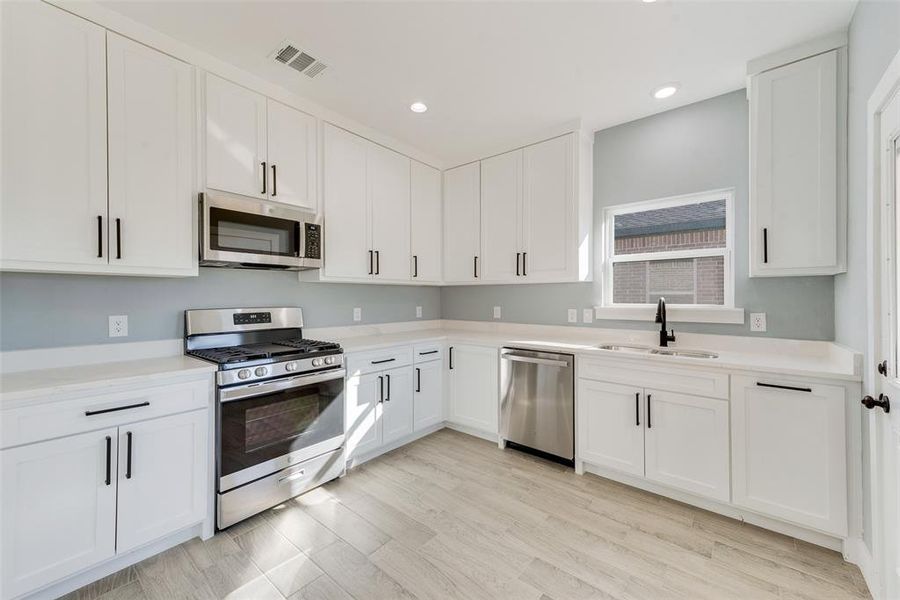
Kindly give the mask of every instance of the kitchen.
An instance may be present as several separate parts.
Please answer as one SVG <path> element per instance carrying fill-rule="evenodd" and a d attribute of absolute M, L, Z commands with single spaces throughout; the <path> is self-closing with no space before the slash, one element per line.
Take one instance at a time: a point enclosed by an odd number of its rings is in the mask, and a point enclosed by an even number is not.
<path fill-rule="evenodd" d="M 624 0 L 610 3 L 46 2 L 2 3 L 3 134 L 0 263 L 1 598 L 422 598 L 899 597 L 898 558 L 896 365 L 890 200 L 899 163 L 872 149 L 896 147 L 900 121 L 900 5 L 896 2 L 730 3 Z M 511 25 L 520 33 L 493 40 L 483 32 Z M 534 91 L 538 70 L 552 83 Z"/>

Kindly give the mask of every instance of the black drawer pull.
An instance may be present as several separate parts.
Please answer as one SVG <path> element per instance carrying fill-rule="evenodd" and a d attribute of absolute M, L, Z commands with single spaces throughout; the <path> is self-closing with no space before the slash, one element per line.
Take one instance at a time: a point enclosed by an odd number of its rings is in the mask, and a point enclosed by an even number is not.
<path fill-rule="evenodd" d="M 636 426 L 640 426 L 639 411 L 639 406 L 640 392 L 636 392 L 635 395 L 635 408 Z"/>
<path fill-rule="evenodd" d="M 127 440 L 126 467 L 126 471 L 125 475 L 126 479 L 130 479 L 132 475 L 132 432 L 128 431 L 126 434 Z"/>
<path fill-rule="evenodd" d="M 105 485 L 111 485 L 111 437 L 106 435 L 106 464 Z"/>
<path fill-rule="evenodd" d="M 118 407 L 113 408 L 89 411 L 85 411 L 85 416 L 91 416 L 108 413 L 131 409 L 150 405 L 149 401 Z"/>
<path fill-rule="evenodd" d="M 439 352 L 439 350 L 430 350 L 432 351 L 420 352 L 419 353 L 420 356 L 435 354 Z"/>
<path fill-rule="evenodd" d="M 767 228 L 763 228 L 763 262 L 768 264 L 768 233 Z"/>
<path fill-rule="evenodd" d="M 806 387 L 802 387 L 783 385 L 765 383 L 761 382 L 757 382 L 757 386 L 762 387 L 794 391 L 811 393 L 813 389 Z"/>
<path fill-rule="evenodd" d="M 97 257 L 103 257 L 102 246 L 103 237 L 102 228 L 102 216 L 98 214 L 97 218 L 98 238 L 98 252 Z"/>
<path fill-rule="evenodd" d="M 390 401 L 390 394 L 391 396 L 390 388 L 390 384 L 391 376 L 388 374 L 385 375 L 387 382 L 387 391 L 385 399 L 386 401 Z"/>
<path fill-rule="evenodd" d="M 384 401 L 384 377 L 382 376 L 378 376 L 379 384 L 379 401 L 382 402 Z"/>
<path fill-rule="evenodd" d="M 647 394 L 647 416 L 646 414 L 647 427 L 648 429 L 652 428 L 651 415 L 651 400 L 652 394 Z"/>
<path fill-rule="evenodd" d="M 122 256 L 121 243 L 122 238 L 121 229 L 121 219 L 117 217 L 115 221 L 116 225 L 116 242 L 117 254 L 116 258 L 121 260 Z"/>
<path fill-rule="evenodd" d="M 415 369 L 416 373 L 416 392 L 419 393 L 421 392 L 421 371 L 420 367 Z"/>
<path fill-rule="evenodd" d="M 396 358 L 389 358 L 391 359 L 386 359 L 374 361 L 371 361 L 371 364 L 375 365 L 376 364 L 382 364 L 392 362 L 396 360 Z"/>

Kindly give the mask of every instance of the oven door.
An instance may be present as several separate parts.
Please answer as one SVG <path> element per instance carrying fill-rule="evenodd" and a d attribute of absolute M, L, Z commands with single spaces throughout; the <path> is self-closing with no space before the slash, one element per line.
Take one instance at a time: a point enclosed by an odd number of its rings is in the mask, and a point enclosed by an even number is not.
<path fill-rule="evenodd" d="M 217 463 L 218 489 L 220 493 L 255 480 L 295 464 L 341 447 L 344 439 L 344 369 L 328 371 L 219 390 L 217 418 Z"/>

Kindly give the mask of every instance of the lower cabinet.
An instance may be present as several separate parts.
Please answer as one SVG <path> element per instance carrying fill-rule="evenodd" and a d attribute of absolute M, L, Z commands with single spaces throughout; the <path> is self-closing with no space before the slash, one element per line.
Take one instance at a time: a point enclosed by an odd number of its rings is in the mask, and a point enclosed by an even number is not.
<path fill-rule="evenodd" d="M 415 369 L 414 420 L 414 430 L 418 431 L 439 424 L 444 420 L 443 409 L 443 364 L 441 360 L 434 360 L 429 362 L 417 363 Z"/>
<path fill-rule="evenodd" d="M 490 435 L 498 434 L 499 390 L 498 371 L 499 361 L 498 348 L 469 345 L 453 345 L 448 349 L 449 381 L 449 422 L 477 430 Z"/>
<path fill-rule="evenodd" d="M 643 414 L 642 389 L 628 386 L 581 379 L 578 384 L 577 394 L 578 400 L 577 435 L 578 453 L 581 459 L 596 465 L 607 467 L 638 476 L 644 476 L 644 450 L 645 434 Z"/>
<path fill-rule="evenodd" d="M 843 387 L 791 381 L 734 376 L 731 385 L 732 466 L 734 501 L 737 505 L 840 536 L 847 535 L 847 496 L 845 391 Z"/>
<path fill-rule="evenodd" d="M 413 369 L 410 365 L 393 369 L 373 372 L 351 377 L 348 381 L 345 389 L 346 401 L 346 417 L 345 421 L 347 454 L 348 458 L 365 456 L 383 446 L 413 433 Z"/>
<path fill-rule="evenodd" d="M 388 444 L 412 434 L 414 422 L 413 379 L 413 368 L 409 366 L 383 372 L 385 380 L 385 393 L 383 402 L 382 437 L 382 444 Z"/>

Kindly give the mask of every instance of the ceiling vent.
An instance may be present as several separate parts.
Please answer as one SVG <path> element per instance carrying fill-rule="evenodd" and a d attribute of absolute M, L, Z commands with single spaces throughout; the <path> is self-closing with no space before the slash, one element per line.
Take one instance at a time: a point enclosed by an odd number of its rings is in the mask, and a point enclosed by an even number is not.
<path fill-rule="evenodd" d="M 290 42 L 283 42 L 279 48 L 272 54 L 275 60 L 302 73 L 311 78 L 318 76 L 328 67 L 323 63 L 303 50 L 299 49 L 297 45 Z"/>

